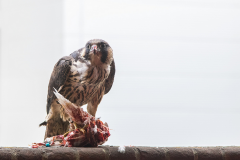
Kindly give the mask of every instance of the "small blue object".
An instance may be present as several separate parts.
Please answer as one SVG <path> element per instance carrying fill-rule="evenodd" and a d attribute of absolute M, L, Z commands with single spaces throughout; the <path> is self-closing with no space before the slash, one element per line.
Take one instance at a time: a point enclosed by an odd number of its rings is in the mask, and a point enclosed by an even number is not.
<path fill-rule="evenodd" d="M 46 143 L 46 147 L 50 147 L 50 143 Z"/>

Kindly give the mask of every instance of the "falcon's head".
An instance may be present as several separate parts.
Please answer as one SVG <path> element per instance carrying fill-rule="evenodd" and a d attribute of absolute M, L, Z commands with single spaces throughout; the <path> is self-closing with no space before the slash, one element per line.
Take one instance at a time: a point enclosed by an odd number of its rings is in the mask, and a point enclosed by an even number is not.
<path fill-rule="evenodd" d="M 91 62 L 91 64 L 96 65 L 106 64 L 109 65 L 112 63 L 113 57 L 113 51 L 109 44 L 105 41 L 100 39 L 94 39 L 89 41 L 88 41 L 85 46 L 81 53 L 82 57 L 83 57 L 87 60 L 90 60 Z"/>

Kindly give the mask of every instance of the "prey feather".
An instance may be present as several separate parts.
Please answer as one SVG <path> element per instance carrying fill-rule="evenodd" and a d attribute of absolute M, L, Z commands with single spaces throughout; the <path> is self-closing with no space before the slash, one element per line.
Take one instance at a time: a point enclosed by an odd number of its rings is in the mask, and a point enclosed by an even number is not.
<path fill-rule="evenodd" d="M 65 98 L 54 88 L 55 90 L 54 94 L 55 94 L 58 100 L 58 101 L 64 109 L 64 110 L 72 119 L 76 124 L 81 125 L 87 120 L 87 117 L 92 117 L 91 115 L 86 112 L 83 111 L 83 109 L 70 102 L 70 101 Z"/>

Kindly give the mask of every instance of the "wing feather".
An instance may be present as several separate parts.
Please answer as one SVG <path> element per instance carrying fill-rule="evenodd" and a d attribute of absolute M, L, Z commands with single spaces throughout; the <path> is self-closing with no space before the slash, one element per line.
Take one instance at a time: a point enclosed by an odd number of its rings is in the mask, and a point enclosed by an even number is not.
<path fill-rule="evenodd" d="M 105 94 L 107 94 L 110 90 L 112 86 L 114 81 L 115 71 L 115 64 L 114 60 L 113 60 L 110 66 L 111 68 L 110 69 L 110 73 L 108 77 L 105 82 Z"/>
<path fill-rule="evenodd" d="M 56 97 L 53 92 L 55 87 L 55 89 L 59 90 L 60 87 L 64 85 L 69 76 L 72 63 L 72 62 L 74 59 L 74 58 L 70 56 L 66 56 L 59 59 L 59 60 L 55 65 L 52 73 L 51 76 L 48 87 L 47 105 L 46 107 L 47 111 L 47 115 L 49 113 L 52 102 L 56 99 Z"/>

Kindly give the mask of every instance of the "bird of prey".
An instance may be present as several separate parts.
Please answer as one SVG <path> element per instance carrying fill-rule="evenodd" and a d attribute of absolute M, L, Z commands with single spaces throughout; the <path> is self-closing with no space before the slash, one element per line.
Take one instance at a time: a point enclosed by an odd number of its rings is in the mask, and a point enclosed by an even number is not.
<path fill-rule="evenodd" d="M 103 96 L 109 92 L 112 86 L 114 80 L 115 70 L 115 63 L 113 57 L 113 51 L 109 44 L 105 41 L 100 39 L 95 39 L 88 41 L 84 47 L 74 52 L 68 56 L 63 57 L 55 64 L 49 83 L 48 87 L 47 104 L 46 106 L 47 110 L 47 114 L 46 121 L 45 121 L 39 125 L 46 125 L 45 138 L 57 135 L 63 134 L 68 131 L 70 118 L 64 111 L 64 109 L 58 102 L 56 97 L 53 92 L 55 88 L 61 95 L 62 95 L 71 102 L 75 104 L 80 107 L 87 104 L 87 111 L 93 116 L 95 116 L 98 106 L 102 100 Z"/>

